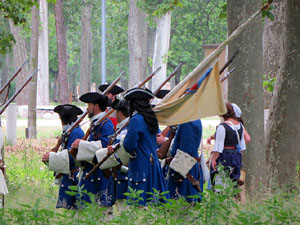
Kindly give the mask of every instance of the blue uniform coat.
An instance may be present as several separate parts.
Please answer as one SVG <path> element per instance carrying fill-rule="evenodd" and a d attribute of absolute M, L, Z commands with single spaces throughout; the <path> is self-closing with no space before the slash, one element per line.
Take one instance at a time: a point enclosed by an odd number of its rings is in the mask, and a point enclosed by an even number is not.
<path fill-rule="evenodd" d="M 179 125 L 176 134 L 172 148 L 171 153 L 172 158 L 176 155 L 177 149 L 179 149 L 184 152 L 189 154 L 190 156 L 199 158 L 198 149 L 200 145 L 202 134 L 202 125 L 200 120 L 190 122 Z M 184 197 L 188 202 L 198 201 L 201 199 L 193 198 L 188 198 L 188 196 L 197 195 L 201 197 L 200 193 L 196 189 L 187 178 L 183 179 L 183 182 L 176 182 L 174 178 L 175 173 L 171 168 L 169 172 L 168 183 L 168 189 L 170 192 L 170 196 L 175 199 L 180 197 Z M 189 172 L 195 179 L 200 181 L 200 187 L 203 191 L 203 182 L 202 171 L 200 166 L 201 165 L 197 163 Z"/>
<path fill-rule="evenodd" d="M 108 179 L 103 175 L 102 170 L 99 169 L 93 174 L 86 180 L 81 178 L 79 185 L 81 188 L 84 184 L 83 189 L 90 193 L 94 194 L 98 203 L 104 206 L 111 206 L 112 202 L 112 196 L 108 192 L 107 185 L 108 187 Z M 107 147 L 109 140 L 109 136 L 114 134 L 114 128 L 112 123 L 110 119 L 106 119 L 97 126 L 91 133 L 87 141 L 96 141 L 100 140 L 103 148 Z M 82 196 L 78 195 L 77 196 L 78 199 L 91 203 L 91 200 L 88 194 L 82 193 Z M 83 170 L 83 177 L 93 168 L 93 164 L 87 163 Z"/>
<path fill-rule="evenodd" d="M 76 174 L 71 174 L 72 176 L 71 178 L 69 174 L 63 174 L 59 189 L 58 199 L 57 203 L 56 208 L 61 208 L 72 209 L 76 208 L 76 197 L 70 195 L 65 192 L 67 191 L 71 191 L 68 186 L 75 186 L 79 183 L 76 177 Z M 78 126 L 72 130 L 67 139 L 65 145 L 66 148 L 69 149 L 71 148 L 71 144 L 77 139 L 81 139 L 84 137 L 84 133 L 82 129 Z M 69 159 L 71 171 L 75 168 L 75 163 L 73 158 L 69 154 Z"/>
<path fill-rule="evenodd" d="M 128 187 L 137 190 L 141 190 L 144 192 L 139 196 L 144 199 L 139 201 L 139 204 L 145 205 L 147 201 L 148 202 L 153 200 L 147 200 L 148 198 L 153 196 L 146 193 L 149 192 L 154 193 L 153 188 L 161 192 L 167 191 L 166 185 L 158 157 L 156 151 L 157 144 L 156 143 L 156 135 L 150 132 L 144 118 L 141 114 L 134 114 L 130 120 L 127 134 L 124 140 L 124 146 L 125 150 L 133 156 L 129 161 L 128 182 Z M 165 194 L 165 198 L 169 198 L 169 194 Z M 159 200 L 163 202 L 162 198 Z"/>

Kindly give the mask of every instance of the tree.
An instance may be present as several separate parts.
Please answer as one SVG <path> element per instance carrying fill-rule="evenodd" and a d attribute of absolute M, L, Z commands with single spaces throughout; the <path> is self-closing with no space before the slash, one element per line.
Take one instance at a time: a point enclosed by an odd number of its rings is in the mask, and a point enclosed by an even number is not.
<path fill-rule="evenodd" d="M 31 34 L 30 55 L 30 68 L 31 74 L 38 66 L 38 58 L 39 36 L 39 12 L 37 6 L 33 6 L 31 12 L 32 19 L 31 20 Z M 28 115 L 28 137 L 31 138 L 36 138 L 36 117 L 37 95 L 37 80 L 36 75 L 35 75 L 30 82 L 29 89 L 30 90 L 29 94 Z"/>
<path fill-rule="evenodd" d="M 8 67 L 9 63 L 9 54 L 6 54 L 4 57 L 3 61 L 5 61 L 1 64 L 3 65 L 2 68 L 1 73 L 0 86 L 1 88 L 5 85 L 8 80 L 9 66 Z M 0 95 L 0 106 L 4 101 L 6 96 L 7 90 L 7 89 L 3 92 L 4 93 Z"/>
<path fill-rule="evenodd" d="M 246 128 L 251 136 L 252 140 L 247 146 L 247 150 L 244 154 L 243 160 L 246 172 L 246 188 L 251 194 L 260 186 L 260 182 L 264 182 L 266 174 L 266 161 L 264 137 L 263 89 L 263 84 L 262 73 L 263 69 L 262 50 L 262 22 L 261 17 L 257 17 L 241 36 L 230 43 L 228 47 L 228 53 L 230 57 L 238 48 L 239 54 L 230 67 L 236 67 L 235 76 L 228 79 L 228 98 L 230 102 L 235 102 L 241 107 Z M 230 34 L 242 23 L 261 7 L 261 0 L 242 0 L 238 1 L 232 0 L 228 0 L 227 3 L 228 27 L 228 33 Z"/>
<path fill-rule="evenodd" d="M 168 71 L 171 72 L 180 61 L 184 62 L 184 65 L 182 69 L 182 74 L 184 75 L 190 72 L 200 63 L 204 56 L 203 45 L 222 43 L 225 39 L 227 34 L 227 20 L 219 17 L 223 6 L 226 2 L 226 0 L 182 0 L 182 6 L 175 8 L 172 12 L 172 16 L 171 37 L 168 61 Z"/>
<path fill-rule="evenodd" d="M 47 0 L 40 0 L 39 11 L 40 18 L 41 22 L 41 27 L 39 31 L 39 39 L 38 58 L 38 65 L 39 69 L 37 83 L 37 104 L 40 105 L 48 105 L 49 103 L 49 74 L 48 45 L 48 5 Z"/>
<path fill-rule="evenodd" d="M 300 81 L 299 77 L 300 65 L 300 47 L 299 43 L 300 39 L 300 2 L 297 0 L 283 0 L 281 5 L 277 5 L 274 7 L 280 7 L 282 13 L 278 19 L 282 20 L 282 28 L 280 33 L 274 33 L 282 45 L 278 54 L 280 67 L 278 71 L 270 108 L 269 118 L 266 131 L 267 147 L 267 157 L 269 177 L 271 184 L 276 184 L 280 185 L 289 184 L 296 180 L 294 175 L 300 159 L 299 147 L 300 143 L 299 137 L 300 133 L 300 121 L 298 117 L 300 104 L 299 98 L 300 94 Z"/>
<path fill-rule="evenodd" d="M 280 68 L 280 64 L 279 61 L 280 57 L 278 57 L 282 51 L 283 45 L 283 32 L 282 34 L 283 24 L 284 20 L 283 19 L 284 14 L 283 9 L 283 1 L 279 0 L 274 0 L 272 4 L 272 11 L 271 11 L 274 16 L 274 21 L 266 17 L 265 19 L 263 35 L 263 49 L 264 75 L 266 80 L 273 81 L 276 77 L 277 73 Z M 267 87 L 269 86 L 265 86 L 264 91 L 264 108 L 269 109 L 272 97 L 272 89 L 268 90 Z"/>
<path fill-rule="evenodd" d="M 17 26 L 26 23 L 28 18 L 27 17 L 27 13 L 29 13 L 31 8 L 35 3 L 36 5 L 36 0 L 23 0 L 21 1 L 0 1 L 0 9 L 1 13 L 0 17 L 7 19 L 11 19 L 10 20 L 14 26 Z M 6 30 L 0 29 L 0 54 L 4 54 L 8 53 L 16 41 L 14 37 L 9 31 L 7 32 Z"/>
<path fill-rule="evenodd" d="M 82 6 L 81 28 L 82 29 L 81 34 L 81 40 L 80 61 L 80 95 L 90 92 L 91 88 L 91 84 L 92 62 L 92 38 L 91 23 L 92 9 L 92 5 L 88 3 L 87 4 L 86 0 Z"/>
<path fill-rule="evenodd" d="M 60 101 L 63 105 L 64 104 L 69 102 L 69 98 L 68 77 L 68 67 L 67 46 L 67 35 L 66 28 L 64 23 L 63 4 L 63 0 L 57 0 L 55 6 L 55 17 L 56 29 L 57 41 L 58 63 L 58 77 L 59 85 Z"/>
<path fill-rule="evenodd" d="M 129 88 L 131 88 L 139 82 L 144 79 L 147 69 L 147 60 L 146 56 L 147 48 L 147 24 L 145 20 L 147 15 L 139 9 L 136 4 L 136 0 L 129 0 L 129 7 L 128 30 L 128 38 L 129 60 Z"/>
<path fill-rule="evenodd" d="M 22 27 L 14 25 L 12 20 L 9 21 L 10 29 L 10 30 L 13 35 L 16 42 L 13 46 L 13 62 L 15 70 L 16 72 L 18 69 L 24 62 L 28 57 L 28 52 L 26 46 L 26 40 L 22 34 L 21 35 Z M 25 82 L 29 73 L 29 71 L 28 64 L 24 66 L 24 67 L 18 76 L 16 80 L 16 89 L 19 89 Z M 29 88 L 28 86 L 23 89 L 22 94 L 17 96 L 16 101 L 17 105 L 27 105 L 28 103 L 29 97 L 28 99 L 29 93 Z"/>
<path fill-rule="evenodd" d="M 160 65 L 162 68 L 157 75 L 153 77 L 152 82 L 152 89 L 153 91 L 157 89 L 160 85 L 162 81 L 166 79 L 167 74 L 167 70 L 168 54 L 170 44 L 171 26 L 171 12 L 167 12 L 167 13 L 155 19 L 156 23 L 156 32 L 154 48 L 153 59 L 153 71 L 159 67 Z"/>

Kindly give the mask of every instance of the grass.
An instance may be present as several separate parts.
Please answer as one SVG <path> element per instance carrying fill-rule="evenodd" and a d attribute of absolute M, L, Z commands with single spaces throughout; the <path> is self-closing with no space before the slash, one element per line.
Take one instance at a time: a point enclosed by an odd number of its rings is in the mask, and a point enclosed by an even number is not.
<path fill-rule="evenodd" d="M 48 171 L 47 167 L 41 162 L 41 156 L 55 145 L 56 141 L 55 136 L 59 134 L 60 129 L 55 127 L 39 128 L 40 135 L 37 140 L 19 139 L 16 146 L 5 146 L 5 159 L 7 168 L 8 184 L 9 193 L 5 198 L 5 209 L 0 211 L 0 224 L 145 224 L 143 223 L 152 224 L 300 224 L 300 200 L 299 196 L 300 184 L 296 184 L 293 190 L 281 188 L 275 191 L 266 193 L 258 192 L 256 196 L 247 199 L 243 204 L 236 201 L 234 197 L 236 190 L 230 186 L 220 194 L 205 190 L 204 197 L 202 203 L 192 206 L 181 199 L 175 201 L 171 201 L 165 205 L 154 205 L 146 207 L 124 206 L 126 210 L 121 211 L 118 209 L 114 208 L 114 217 L 111 214 L 112 209 L 99 207 L 96 204 L 88 205 L 86 209 L 79 211 L 75 216 L 75 212 L 61 209 L 55 209 L 57 199 L 58 187 L 53 184 L 53 173 Z M 215 127 L 205 127 L 203 135 L 204 139 L 214 132 Z M 136 195 L 133 192 L 128 195 Z"/>

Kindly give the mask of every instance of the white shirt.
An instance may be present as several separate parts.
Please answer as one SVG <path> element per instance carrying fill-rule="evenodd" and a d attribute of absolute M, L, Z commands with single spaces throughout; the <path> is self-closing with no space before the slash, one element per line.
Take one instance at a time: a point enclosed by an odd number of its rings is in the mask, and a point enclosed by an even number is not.
<path fill-rule="evenodd" d="M 224 148 L 225 135 L 226 133 L 225 129 L 223 125 L 219 125 L 216 131 L 215 143 L 214 147 L 213 152 L 217 152 L 222 153 Z M 246 146 L 244 137 L 244 133 L 242 131 L 242 138 L 241 136 L 240 146 L 242 151 L 246 150 Z M 227 124 L 234 130 L 239 130 L 241 127 L 242 126 L 241 123 L 237 125 L 233 125 Z"/>

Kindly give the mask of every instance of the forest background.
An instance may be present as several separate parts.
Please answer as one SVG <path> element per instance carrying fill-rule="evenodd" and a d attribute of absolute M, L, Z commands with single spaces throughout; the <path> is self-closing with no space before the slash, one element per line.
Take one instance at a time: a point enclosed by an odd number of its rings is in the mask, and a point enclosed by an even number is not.
<path fill-rule="evenodd" d="M 247 172 L 246 185 L 248 193 L 256 193 L 258 187 L 267 187 L 271 188 L 275 185 L 292 185 L 297 179 L 297 163 L 300 158 L 299 144 L 300 122 L 298 118 L 300 86 L 299 72 L 300 50 L 300 2 L 296 0 L 274 0 L 271 9 L 264 11 L 262 16 L 256 18 L 243 34 L 227 46 L 229 57 L 239 48 L 239 56 L 229 68 L 236 68 L 236 75 L 228 80 L 228 100 L 236 103 L 242 108 L 245 125 L 253 138 L 244 156 L 245 168 Z M 267 1 L 255 0 L 183 0 L 161 1 L 136 0 L 124 1 L 111 0 L 106 2 L 107 14 L 107 82 L 112 81 L 121 71 L 125 71 L 127 77 L 121 83 L 130 87 L 153 69 L 156 62 L 154 58 L 154 41 L 159 20 L 167 14 L 171 14 L 170 45 L 168 51 L 159 57 L 161 63 L 166 65 L 169 74 L 181 60 L 184 64 L 180 79 L 196 67 L 203 58 L 203 45 L 220 43 Z M 93 81 L 97 86 L 102 82 L 100 73 L 101 69 L 100 35 L 101 13 L 100 1 L 56 0 L 47 3 L 48 9 L 46 15 L 48 22 L 47 29 L 49 33 L 48 58 L 49 72 L 46 77 L 40 77 L 30 84 L 38 87 L 47 84 L 38 95 L 41 99 L 60 103 L 70 102 L 70 93 L 75 93 L 76 86 L 80 83 L 80 92 L 88 91 Z M 37 45 L 38 35 L 45 22 L 37 20 L 38 10 L 30 0 L 1 1 L 0 33 L 1 67 L 1 87 L 15 70 L 30 56 L 30 63 L 13 85 L 17 88 L 21 85 L 26 77 L 37 65 L 37 52 L 42 49 Z M 29 97 L 33 86 L 16 99 L 17 105 L 28 104 L 30 110 L 34 109 L 36 104 L 29 101 L 35 98 Z M 264 126 L 264 108 L 270 108 L 266 126 Z M 31 135 L 35 137 L 34 129 Z"/>

